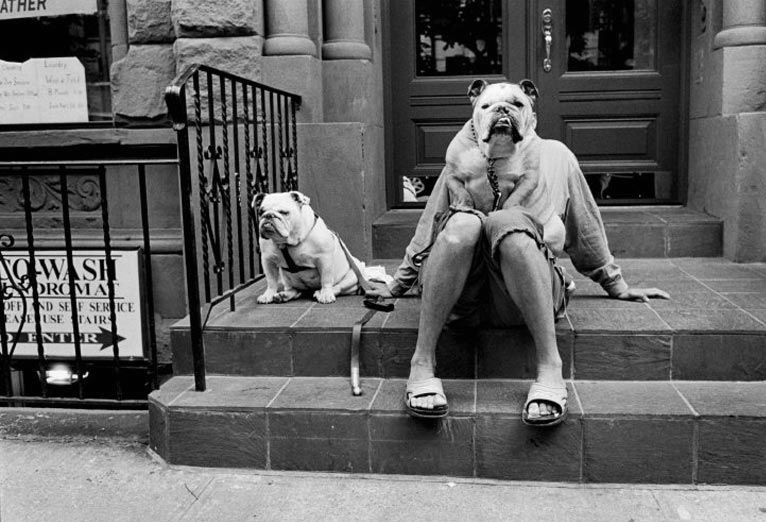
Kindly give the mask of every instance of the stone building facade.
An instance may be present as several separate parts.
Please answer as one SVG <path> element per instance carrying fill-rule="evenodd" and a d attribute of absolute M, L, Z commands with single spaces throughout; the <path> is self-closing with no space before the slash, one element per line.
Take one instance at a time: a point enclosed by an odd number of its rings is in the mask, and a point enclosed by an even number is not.
<path fill-rule="evenodd" d="M 392 6 L 385 0 L 240 0 L 229 2 L 209 2 L 205 0 L 125 0 L 123 18 L 115 8 L 112 23 L 115 61 L 112 70 L 114 118 L 135 123 L 161 122 L 166 115 L 160 93 L 178 71 L 191 62 L 207 63 L 301 95 L 304 101 L 300 113 L 301 187 L 312 196 L 324 215 L 339 228 L 354 249 L 366 257 L 371 256 L 371 225 L 387 208 L 386 187 L 386 112 L 392 102 L 387 73 L 396 57 L 385 57 L 390 33 L 387 16 Z M 679 123 L 686 133 L 687 172 L 682 176 L 680 202 L 724 220 L 724 256 L 737 261 L 766 260 L 766 149 L 764 145 L 766 93 L 766 7 L 761 0 L 702 0 L 685 3 L 684 21 L 689 50 L 682 65 L 688 68 L 687 85 L 682 85 L 682 102 L 688 109 Z M 344 201 L 342 209 L 335 202 Z"/>
<path fill-rule="evenodd" d="M 239 0 L 227 2 L 210 2 L 206 0 L 125 0 L 125 22 L 124 45 L 112 35 L 116 58 L 112 67 L 113 111 L 117 122 L 145 125 L 164 121 L 167 116 L 161 94 L 176 74 L 192 63 L 202 63 L 300 95 L 303 102 L 297 116 L 299 124 L 300 188 L 311 196 L 315 206 L 346 240 L 351 248 L 365 257 L 371 256 L 370 231 L 372 222 L 385 211 L 385 181 L 381 3 L 344 0 L 307 1 L 303 0 Z"/>
<path fill-rule="evenodd" d="M 312 199 L 314 208 L 339 232 L 357 256 L 368 259 L 373 256 L 373 224 L 393 208 L 391 191 L 400 189 L 392 180 L 394 132 L 391 115 L 397 94 L 391 85 L 391 72 L 399 59 L 391 39 L 393 0 L 111 0 L 108 5 L 111 46 L 111 103 L 115 126 L 0 129 L 0 156 L 5 159 L 44 150 L 82 149 L 111 151 L 115 148 L 143 147 L 160 155 L 173 155 L 176 139 L 169 122 L 162 91 L 190 63 L 207 64 L 302 96 L 302 106 L 298 113 L 299 186 Z M 689 0 L 683 2 L 680 105 L 681 164 L 686 165 L 678 184 L 678 203 L 724 220 L 724 257 L 741 262 L 766 260 L 766 3 L 762 0 Z M 158 314 L 166 324 L 185 313 L 177 294 L 183 284 L 176 184 L 171 168 L 152 202 L 161 209 L 161 239 L 167 259 L 159 263 L 156 278 L 160 287 Z M 536 77 L 529 61 L 524 76 Z"/>
<path fill-rule="evenodd" d="M 694 3 L 689 92 L 689 161 L 687 206 L 724 219 L 724 253 L 727 258 L 737 261 L 763 261 L 766 257 L 766 3 L 760 0 L 710 0 Z M 708 29 L 703 32 L 701 25 L 705 19 Z"/>

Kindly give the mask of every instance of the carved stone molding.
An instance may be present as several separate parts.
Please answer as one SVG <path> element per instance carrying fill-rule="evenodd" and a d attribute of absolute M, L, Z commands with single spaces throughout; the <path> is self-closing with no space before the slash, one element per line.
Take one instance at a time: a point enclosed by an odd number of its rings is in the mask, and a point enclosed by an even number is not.
<path fill-rule="evenodd" d="M 47 174 L 41 175 L 29 176 L 30 198 L 30 205 L 33 212 L 44 214 L 54 214 L 60 217 L 62 205 L 62 199 L 60 179 L 59 174 Z M 67 186 L 70 212 L 83 213 L 89 213 L 99 210 L 101 206 L 101 194 L 97 175 L 87 174 L 69 174 Z M 16 214 L 24 211 L 24 201 L 22 176 L 10 176 L 0 177 L 0 214 Z"/>

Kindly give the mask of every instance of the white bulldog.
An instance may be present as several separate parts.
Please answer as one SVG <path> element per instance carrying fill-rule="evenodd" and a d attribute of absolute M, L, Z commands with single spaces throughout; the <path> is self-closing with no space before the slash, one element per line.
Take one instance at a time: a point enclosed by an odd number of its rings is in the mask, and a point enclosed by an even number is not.
<path fill-rule="evenodd" d="M 315 290 L 313 296 L 319 303 L 330 303 L 336 301 L 336 296 L 356 293 L 358 286 L 357 276 L 350 266 L 339 239 L 313 211 L 308 197 L 296 191 L 282 193 L 256 194 L 251 203 L 258 217 L 261 255 L 261 261 L 267 281 L 267 289 L 256 299 L 260 304 L 285 302 L 298 298 L 302 291 Z M 357 266 L 365 266 L 356 260 Z"/>

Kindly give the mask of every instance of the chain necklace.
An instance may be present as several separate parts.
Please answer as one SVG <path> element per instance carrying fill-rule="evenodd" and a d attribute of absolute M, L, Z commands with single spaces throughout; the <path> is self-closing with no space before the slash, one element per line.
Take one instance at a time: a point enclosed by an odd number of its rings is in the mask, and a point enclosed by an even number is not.
<path fill-rule="evenodd" d="M 492 210 L 495 211 L 500 208 L 500 202 L 502 195 L 499 186 L 498 177 L 495 168 L 495 163 L 498 158 L 491 158 L 485 155 L 484 153 L 478 145 L 478 138 L 475 131 L 473 120 L 471 120 L 471 128 L 473 136 L 477 143 L 478 150 L 487 162 L 487 168 L 486 173 L 489 184 L 493 194 L 493 201 Z"/>

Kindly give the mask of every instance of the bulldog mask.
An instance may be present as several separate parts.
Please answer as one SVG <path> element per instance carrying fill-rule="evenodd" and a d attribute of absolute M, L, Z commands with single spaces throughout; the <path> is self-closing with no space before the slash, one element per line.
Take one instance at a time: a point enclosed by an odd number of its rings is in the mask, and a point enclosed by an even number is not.
<path fill-rule="evenodd" d="M 487 158 L 511 156 L 530 131 L 535 131 L 537 120 L 533 108 L 538 96 L 538 92 L 534 84 L 529 80 L 522 80 L 519 84 L 505 83 L 489 84 L 483 80 L 476 80 L 469 86 L 468 95 L 473 106 L 472 123 L 479 148 Z"/>
<path fill-rule="evenodd" d="M 535 132 L 537 119 L 533 108 L 539 93 L 531 80 L 522 80 L 519 84 L 507 83 L 488 84 L 485 80 L 476 80 L 469 85 L 468 93 L 473 109 L 472 116 L 448 147 L 444 174 L 450 205 L 457 208 L 471 208 L 485 213 L 517 205 L 529 207 L 531 197 L 538 196 L 540 139 Z"/>
<path fill-rule="evenodd" d="M 308 197 L 297 191 L 255 195 L 252 204 L 258 218 L 259 244 L 261 252 L 261 261 L 267 281 L 267 289 L 256 299 L 260 304 L 285 302 L 296 298 L 304 291 L 314 291 L 313 296 L 319 303 L 329 303 L 335 301 L 337 295 L 354 293 L 357 288 L 357 279 L 340 245 L 339 239 L 313 211 Z"/>

